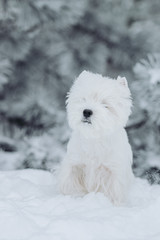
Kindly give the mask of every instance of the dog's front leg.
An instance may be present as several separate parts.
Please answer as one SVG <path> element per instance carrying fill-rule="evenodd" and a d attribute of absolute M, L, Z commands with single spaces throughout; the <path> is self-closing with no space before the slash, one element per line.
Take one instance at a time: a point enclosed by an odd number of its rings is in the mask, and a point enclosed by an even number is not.
<path fill-rule="evenodd" d="M 123 184 L 120 178 L 117 173 L 115 173 L 110 169 L 104 166 L 102 166 L 97 169 L 96 175 L 97 187 L 99 184 L 99 191 L 103 192 L 115 205 L 121 205 L 124 201 L 126 193 L 125 188 L 125 184 Z"/>
<path fill-rule="evenodd" d="M 125 202 L 126 196 L 126 188 L 125 184 L 121 182 L 119 178 L 114 175 L 111 175 L 111 176 L 108 182 L 108 187 L 107 192 L 108 196 L 115 206 L 116 205 L 121 205 Z"/>
<path fill-rule="evenodd" d="M 84 195 L 85 191 L 86 193 L 84 181 L 85 175 L 85 167 L 83 164 L 79 165 L 73 165 L 64 163 L 62 167 L 61 166 L 60 178 L 59 183 L 60 181 L 60 190 L 63 194 L 68 195 Z"/>

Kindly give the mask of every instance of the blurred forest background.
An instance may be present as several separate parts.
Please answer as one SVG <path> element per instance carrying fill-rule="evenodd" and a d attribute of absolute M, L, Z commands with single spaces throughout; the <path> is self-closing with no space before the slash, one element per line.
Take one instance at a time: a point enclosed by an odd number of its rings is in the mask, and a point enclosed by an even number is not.
<path fill-rule="evenodd" d="M 160 0 L 138 0 L 62 0 L 0 0 L 0 170 L 6 170 L 28 168 L 38 168 L 52 170 L 57 163 L 63 159 L 70 134 L 66 119 L 65 106 L 65 96 L 76 76 L 84 69 L 114 77 L 118 75 L 127 77 L 134 101 L 133 113 L 127 126 L 127 130 L 134 154 L 134 171 L 137 176 L 146 177 L 152 183 L 160 183 L 160 53 Z"/>

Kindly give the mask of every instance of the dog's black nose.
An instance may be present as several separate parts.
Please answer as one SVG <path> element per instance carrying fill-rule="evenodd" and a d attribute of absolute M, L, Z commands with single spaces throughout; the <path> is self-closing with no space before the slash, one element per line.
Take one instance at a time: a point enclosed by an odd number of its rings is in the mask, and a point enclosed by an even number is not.
<path fill-rule="evenodd" d="M 83 112 L 84 117 L 86 118 L 90 117 L 93 113 L 92 110 L 88 109 L 85 109 Z"/>

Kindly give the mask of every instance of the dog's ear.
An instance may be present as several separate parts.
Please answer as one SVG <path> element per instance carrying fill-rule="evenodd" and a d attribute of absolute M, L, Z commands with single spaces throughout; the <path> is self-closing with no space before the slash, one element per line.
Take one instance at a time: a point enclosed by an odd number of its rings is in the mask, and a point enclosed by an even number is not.
<path fill-rule="evenodd" d="M 78 77 L 79 78 L 88 78 L 86 77 L 90 76 L 91 73 L 89 71 L 83 70 L 85 71 L 82 71 Z"/>
<path fill-rule="evenodd" d="M 122 77 L 118 76 L 117 80 L 119 84 L 121 84 L 123 86 L 128 87 L 128 83 L 125 77 Z"/>

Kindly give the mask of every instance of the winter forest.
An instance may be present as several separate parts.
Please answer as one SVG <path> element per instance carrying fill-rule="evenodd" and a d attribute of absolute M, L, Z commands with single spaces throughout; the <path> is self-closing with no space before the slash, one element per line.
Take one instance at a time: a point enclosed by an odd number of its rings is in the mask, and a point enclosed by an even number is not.
<path fill-rule="evenodd" d="M 136 175 L 148 178 L 152 182 L 159 181 L 158 177 L 160 164 L 160 51 L 159 31 L 160 19 L 160 0 L 132 0 L 128 1 L 122 0 L 104 0 L 100 1 L 96 0 L 69 1 L 61 0 L 38 0 L 34 1 L 26 0 L 1 0 L 0 5 L 0 124 L 0 170 L 7 170 L 28 168 L 45 169 L 51 170 L 63 158 L 70 133 L 66 118 L 65 107 L 65 96 L 76 76 L 84 69 L 112 77 L 126 76 L 132 93 L 133 103 L 132 114 L 128 123 L 127 130 L 134 155 L 134 163 L 133 168 Z"/>
<path fill-rule="evenodd" d="M 33 0 L 0 0 L 0 184 L 0 240 L 103 240 L 160 240 L 159 226 L 160 200 L 160 60 L 160 0 Z M 131 187 L 126 206 L 116 207 L 100 192 L 90 192 L 83 197 L 62 196 L 57 189 L 57 179 L 54 171 L 65 156 L 67 144 L 71 134 L 67 121 L 65 101 L 66 95 L 75 79 L 84 69 L 96 73 L 116 79 L 118 75 L 127 78 L 133 101 L 132 113 L 126 127 L 133 153 L 133 170 L 135 177 L 135 184 Z"/>

